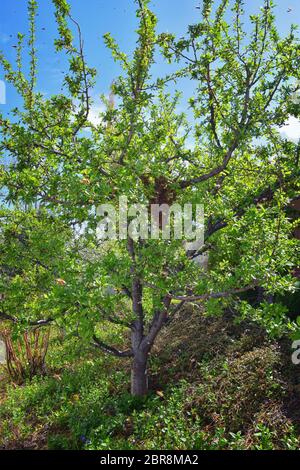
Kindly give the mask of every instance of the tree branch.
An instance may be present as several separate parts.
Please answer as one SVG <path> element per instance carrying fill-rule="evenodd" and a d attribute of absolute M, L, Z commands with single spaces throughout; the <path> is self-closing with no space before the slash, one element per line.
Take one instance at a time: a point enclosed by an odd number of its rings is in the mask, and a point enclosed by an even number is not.
<path fill-rule="evenodd" d="M 93 338 L 93 346 L 94 346 L 100 349 L 109 354 L 113 355 L 117 357 L 131 357 L 134 355 L 133 354 L 132 350 L 120 351 L 114 347 L 110 346 L 105 343 L 101 341 L 94 335 Z"/>
<path fill-rule="evenodd" d="M 14 317 L 10 315 L 5 313 L 4 311 L 0 311 L 0 321 L 10 321 L 14 323 L 17 323 L 17 319 Z"/>
<path fill-rule="evenodd" d="M 222 164 L 214 168 L 210 171 L 201 175 L 198 177 L 187 180 L 182 181 L 179 183 L 181 188 L 183 189 L 193 185 L 198 184 L 218 175 L 225 170 L 234 152 L 238 146 L 239 142 L 239 140 L 237 136 L 236 137 L 230 148 L 224 156 Z"/>
<path fill-rule="evenodd" d="M 140 348 L 146 352 L 149 352 L 156 338 L 162 327 L 168 319 L 168 311 L 170 306 L 171 300 L 171 296 L 166 296 L 163 300 L 164 308 L 161 310 L 155 313 L 147 335 L 143 339 Z"/>
<path fill-rule="evenodd" d="M 248 208 L 252 205 L 256 206 L 261 203 L 271 201 L 273 198 L 277 189 L 282 185 L 282 181 L 278 181 L 274 184 L 273 188 L 270 187 L 264 190 L 250 201 L 248 199 L 243 205 L 242 203 L 240 208 L 236 208 L 235 213 L 232 218 L 241 218 L 245 213 Z M 226 227 L 228 225 L 228 221 L 224 220 L 225 219 L 220 219 L 210 226 L 205 236 L 205 242 L 215 233 L 221 229 Z M 296 180 L 300 177 L 298 172 L 290 177 L 288 181 L 290 182 L 295 179 Z"/>
<path fill-rule="evenodd" d="M 234 295 L 248 291 L 253 289 L 259 285 L 259 284 L 258 280 L 256 282 L 248 286 L 241 288 L 234 289 L 227 291 L 223 292 L 211 293 L 204 294 L 199 296 L 195 295 L 187 296 L 171 296 L 172 299 L 178 300 L 186 302 L 203 301 L 203 302 L 212 298 L 216 299 L 229 297 L 232 295 Z"/>

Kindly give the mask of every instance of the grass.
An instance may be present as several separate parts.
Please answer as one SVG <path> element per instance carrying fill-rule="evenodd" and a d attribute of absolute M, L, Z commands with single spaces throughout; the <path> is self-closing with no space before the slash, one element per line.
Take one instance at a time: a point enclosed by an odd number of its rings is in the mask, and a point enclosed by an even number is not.
<path fill-rule="evenodd" d="M 265 334 L 254 325 L 247 323 L 237 325 L 232 317 L 207 318 L 187 308 L 160 336 L 150 363 L 151 391 L 146 399 L 136 399 L 129 395 L 129 363 L 89 351 L 84 352 L 76 341 L 53 345 L 48 359 L 49 375 L 17 387 L 10 383 L 2 385 L 2 399 L 0 407 L 0 448 L 41 449 L 299 449 L 299 398 L 296 371 L 292 368 L 285 344 L 268 340 Z M 69 359 L 70 348 L 77 360 Z"/>

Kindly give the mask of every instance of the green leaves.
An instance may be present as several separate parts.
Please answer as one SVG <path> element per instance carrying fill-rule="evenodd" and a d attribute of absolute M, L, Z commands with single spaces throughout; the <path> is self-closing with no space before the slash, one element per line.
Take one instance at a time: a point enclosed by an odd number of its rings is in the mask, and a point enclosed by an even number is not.
<path fill-rule="evenodd" d="M 291 322 L 287 322 L 285 318 L 287 311 L 286 307 L 278 303 L 273 303 L 263 302 L 259 307 L 255 308 L 251 307 L 247 302 L 241 302 L 240 306 L 240 310 L 243 318 L 247 318 L 255 321 L 266 329 L 267 333 L 272 337 L 280 337 L 286 333 L 295 330 L 295 325 Z"/>
<path fill-rule="evenodd" d="M 225 293 L 238 288 L 259 285 L 268 293 L 281 294 L 296 289 L 292 271 L 299 262 L 299 242 L 292 238 L 293 223 L 286 209 L 291 199 L 299 194 L 298 148 L 292 143 L 282 140 L 277 130 L 297 109 L 290 99 L 299 76 L 299 47 L 293 30 L 287 38 L 281 39 L 276 29 L 273 4 L 265 1 L 263 10 L 249 19 L 244 17 L 242 1 L 204 1 L 202 14 L 180 39 L 171 33 L 156 34 L 157 19 L 146 1 L 139 1 L 137 7 L 138 22 L 136 47 L 133 54 L 123 52 L 109 33 L 104 36 L 105 43 L 122 68 L 122 74 L 114 81 L 109 99 L 104 100 L 104 109 L 96 126 L 91 121 L 92 95 L 96 71 L 86 63 L 80 26 L 72 17 L 68 3 L 63 0 L 53 0 L 58 31 L 57 49 L 67 54 L 70 68 L 64 79 L 64 92 L 47 99 L 34 89 L 36 72 L 35 25 L 36 2 L 29 1 L 31 61 L 31 74 L 28 80 L 22 73 L 22 54 L 18 53 L 16 70 L 1 54 L 0 60 L 8 79 L 23 96 L 25 106 L 14 111 L 13 121 L 1 118 L 1 158 L 6 157 L 1 166 L 0 180 L 3 197 L 0 232 L 0 268 L 5 280 L 0 287 L 5 293 L 4 308 L 25 321 L 51 313 L 56 321 L 67 324 L 88 340 L 100 321 L 109 317 L 129 323 L 133 320 L 131 289 L 133 270 L 141 283 L 146 331 L 165 297 Z M 205 204 L 207 270 L 195 263 L 187 256 L 182 240 L 140 240 L 135 243 L 136 258 L 134 264 L 123 239 L 102 243 L 97 238 L 97 205 L 110 202 L 117 209 L 118 197 L 126 194 L 130 204 L 173 203 Z M 264 306 L 257 312 L 243 306 L 254 317 L 270 323 L 272 332 L 280 330 L 286 313 L 283 309 Z M 158 53 L 171 64 L 171 73 L 157 77 L 156 57 Z M 173 91 L 172 81 L 181 91 L 183 79 L 191 84 L 189 97 Z M 218 312 L 225 303 L 218 298 L 208 302 L 208 312 Z M 227 294 L 226 305 L 232 303 L 232 295 Z M 23 38 L 19 35 L 20 53 Z"/>

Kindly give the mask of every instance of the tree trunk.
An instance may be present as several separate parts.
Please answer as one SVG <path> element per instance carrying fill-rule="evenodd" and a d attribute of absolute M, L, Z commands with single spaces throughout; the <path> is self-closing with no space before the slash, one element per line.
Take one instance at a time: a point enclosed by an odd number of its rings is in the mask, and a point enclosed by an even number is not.
<path fill-rule="evenodd" d="M 148 387 L 147 364 L 148 356 L 145 352 L 137 351 L 135 355 L 134 355 L 131 374 L 131 391 L 132 395 L 137 396 L 145 396 L 148 392 Z"/>

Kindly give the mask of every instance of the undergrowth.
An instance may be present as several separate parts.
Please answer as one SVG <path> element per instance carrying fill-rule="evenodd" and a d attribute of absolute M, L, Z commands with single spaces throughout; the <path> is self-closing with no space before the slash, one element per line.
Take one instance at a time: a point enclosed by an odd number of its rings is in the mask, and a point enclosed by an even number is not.
<path fill-rule="evenodd" d="M 295 372 L 289 367 L 289 359 L 281 343 L 271 341 L 255 326 L 250 324 L 236 325 L 233 319 L 223 318 L 209 319 L 187 310 L 160 337 L 150 364 L 151 392 L 146 399 L 134 399 L 129 392 L 129 363 L 86 350 L 82 350 L 76 341 L 71 345 L 58 342 L 53 346 L 48 360 L 49 376 L 36 378 L 22 386 L 16 386 L 11 383 L 2 383 L 0 411 L 0 448 L 41 449 L 262 449 L 299 449 L 299 400 Z M 66 348 L 71 348 L 78 359 L 67 359 Z M 184 328 L 185 323 L 191 325 L 189 330 Z"/>

